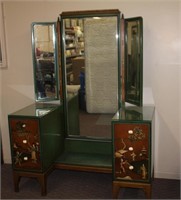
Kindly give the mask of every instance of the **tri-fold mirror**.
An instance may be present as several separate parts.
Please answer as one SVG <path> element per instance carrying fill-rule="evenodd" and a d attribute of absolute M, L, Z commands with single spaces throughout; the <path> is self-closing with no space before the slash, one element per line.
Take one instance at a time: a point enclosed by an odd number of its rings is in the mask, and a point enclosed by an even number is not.
<path fill-rule="evenodd" d="M 61 13 L 59 18 L 60 32 L 58 36 L 60 39 L 59 44 L 61 51 L 61 69 L 62 73 L 61 76 L 63 80 L 58 79 L 57 51 L 55 23 L 32 23 L 32 38 L 34 69 L 35 89 L 36 101 L 42 101 L 52 100 L 60 98 L 63 102 L 65 118 L 66 132 L 68 137 L 111 139 L 111 120 L 119 108 L 127 102 L 138 106 L 142 106 L 142 97 L 143 47 L 143 23 L 141 17 L 126 19 L 122 18 L 119 10 L 92 10 L 86 11 L 65 12 Z M 59 89 L 58 85 L 62 83 L 63 92 L 62 99 L 59 96 Z M 125 97 L 124 101 L 121 97 L 124 92 Z M 123 81 L 120 79 L 124 79 L 124 87 L 121 86 Z M 121 47 L 124 40 L 124 48 L 123 50 Z M 121 37 L 124 34 L 124 39 L 122 42 Z M 124 22 L 124 28 L 120 25 Z"/>

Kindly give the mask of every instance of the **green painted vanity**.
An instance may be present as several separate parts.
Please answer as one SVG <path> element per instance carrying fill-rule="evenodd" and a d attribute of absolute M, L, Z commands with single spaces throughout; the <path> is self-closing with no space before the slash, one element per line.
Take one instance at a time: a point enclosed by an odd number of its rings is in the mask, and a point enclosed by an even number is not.
<path fill-rule="evenodd" d="M 149 199 L 151 195 L 151 181 L 153 176 L 154 122 L 154 107 L 143 105 L 143 17 L 125 19 L 118 9 L 111 10 L 98 10 L 63 12 L 59 15 L 57 23 L 52 22 L 32 23 L 32 51 L 34 66 L 34 83 L 36 103 L 8 115 L 15 191 L 19 191 L 19 179 L 24 176 L 37 178 L 40 182 L 42 195 L 46 195 L 46 182 L 48 174 L 54 169 L 63 169 L 107 173 L 113 173 L 113 198 L 117 198 L 121 187 L 130 187 L 143 188 Z M 132 104 L 128 108 L 127 103 Z"/>
<path fill-rule="evenodd" d="M 128 187 L 143 188 L 145 192 L 146 197 L 150 199 L 151 197 L 151 186 L 152 180 L 154 176 L 153 166 L 154 150 L 154 106 L 145 106 L 141 107 L 129 106 L 131 107 L 122 108 L 116 113 L 112 120 L 112 135 L 113 143 L 112 147 L 113 157 L 113 197 L 117 199 L 119 192 L 120 188 Z"/>
<path fill-rule="evenodd" d="M 15 191 L 19 191 L 19 184 L 20 178 L 24 176 L 31 177 L 36 177 L 41 184 L 41 189 L 42 195 L 46 195 L 46 178 L 49 173 L 54 169 L 54 163 L 58 156 L 63 152 L 64 146 L 64 128 L 63 109 L 61 105 L 35 103 L 8 115 L 9 125 L 9 129 L 11 145 L 11 150 L 13 171 Z"/>

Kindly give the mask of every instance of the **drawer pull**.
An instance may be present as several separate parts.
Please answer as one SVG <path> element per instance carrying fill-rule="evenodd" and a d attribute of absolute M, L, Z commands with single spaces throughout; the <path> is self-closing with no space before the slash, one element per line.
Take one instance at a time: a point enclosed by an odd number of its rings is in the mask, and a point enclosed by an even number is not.
<path fill-rule="evenodd" d="M 133 151 L 133 147 L 129 147 L 129 151 Z"/>
<path fill-rule="evenodd" d="M 27 140 L 23 140 L 23 143 L 26 144 L 27 142 Z"/>
<path fill-rule="evenodd" d="M 28 159 L 28 157 L 24 157 L 23 159 L 27 161 Z"/>
<path fill-rule="evenodd" d="M 129 166 L 129 169 L 132 170 L 134 169 L 134 166 Z"/>
<path fill-rule="evenodd" d="M 25 128 L 26 126 L 27 125 L 23 123 L 22 126 L 22 128 Z"/>
<path fill-rule="evenodd" d="M 133 130 L 128 130 L 128 134 L 133 134 Z"/>

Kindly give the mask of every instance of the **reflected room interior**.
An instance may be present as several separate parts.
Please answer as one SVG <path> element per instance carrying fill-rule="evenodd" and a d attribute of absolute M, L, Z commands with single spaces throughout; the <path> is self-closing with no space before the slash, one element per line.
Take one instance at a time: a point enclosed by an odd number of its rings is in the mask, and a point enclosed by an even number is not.
<path fill-rule="evenodd" d="M 78 136 L 92 138 L 111 139 L 111 120 L 118 108 L 118 70 L 119 66 L 118 57 L 118 34 L 117 25 L 118 21 L 116 16 L 108 17 L 103 16 L 99 17 L 73 18 L 67 18 L 62 20 L 63 24 L 64 43 L 63 50 L 64 48 L 64 63 L 65 69 L 64 73 L 65 79 L 65 89 L 67 116 L 67 130 L 69 136 Z"/>
<path fill-rule="evenodd" d="M 57 71 L 56 62 L 56 44 L 55 23 L 33 23 L 32 26 L 32 38 L 33 56 L 34 66 L 35 88 L 35 93 L 36 99 L 37 101 L 46 100 L 51 100 L 58 99 L 57 77 L 55 76 L 57 76 L 56 69 Z"/>
<path fill-rule="evenodd" d="M 127 103 L 128 102 L 134 104 L 138 106 L 142 106 L 142 91 L 143 77 L 142 73 L 143 69 L 143 57 L 142 59 L 143 51 L 142 53 L 143 47 L 143 35 L 142 37 L 143 32 L 143 28 L 142 24 L 143 22 L 142 17 L 135 17 L 137 18 L 133 18 L 125 19 L 125 34 L 126 38 L 125 43 L 126 43 L 125 47 L 125 65 L 126 63 L 125 72 L 125 78 L 126 86 L 125 88 L 126 94 L 125 98 Z"/>

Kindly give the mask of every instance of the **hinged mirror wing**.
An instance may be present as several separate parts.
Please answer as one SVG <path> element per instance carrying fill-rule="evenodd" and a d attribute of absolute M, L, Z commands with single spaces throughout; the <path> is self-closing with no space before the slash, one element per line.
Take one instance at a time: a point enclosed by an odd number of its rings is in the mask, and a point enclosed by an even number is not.
<path fill-rule="evenodd" d="M 58 49 L 57 53 L 58 57 L 57 62 L 58 69 L 59 81 L 59 95 L 61 100 L 63 100 L 63 85 L 62 72 L 61 57 L 61 33 L 62 35 L 61 28 L 61 22 L 59 17 L 58 16 L 57 23 L 57 51 Z"/>
<path fill-rule="evenodd" d="M 48 101 L 55 100 L 59 99 L 59 95 L 58 93 L 59 89 L 58 82 L 58 77 L 57 56 L 56 27 L 56 23 L 52 22 L 40 23 L 41 22 L 37 23 L 32 23 L 32 52 L 33 56 L 34 72 L 34 83 L 35 95 L 36 101 Z"/>
<path fill-rule="evenodd" d="M 132 104 L 139 106 L 142 106 L 143 100 L 143 48 L 143 21 L 142 17 L 135 17 L 137 18 L 133 18 L 125 19 L 125 70 L 124 74 L 125 78 L 125 101 Z"/>

